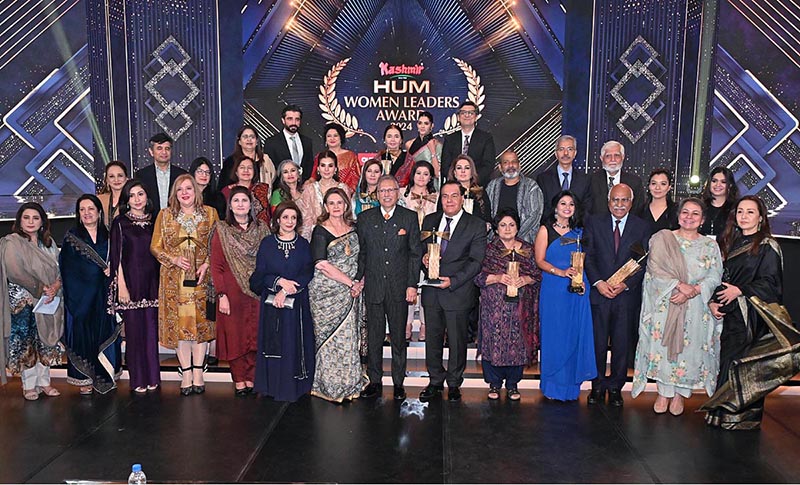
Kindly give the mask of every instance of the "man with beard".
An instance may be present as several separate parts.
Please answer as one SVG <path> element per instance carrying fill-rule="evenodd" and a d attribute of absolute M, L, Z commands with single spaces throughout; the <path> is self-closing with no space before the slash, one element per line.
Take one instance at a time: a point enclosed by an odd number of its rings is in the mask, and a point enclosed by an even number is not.
<path fill-rule="evenodd" d="M 625 148 L 619 141 L 609 140 L 601 147 L 600 159 L 602 163 L 602 169 L 595 171 L 591 177 L 591 191 L 593 203 L 591 214 L 596 215 L 603 215 L 609 213 L 608 207 L 603 202 L 607 200 L 610 189 L 620 183 L 630 186 L 633 192 L 633 213 L 640 213 L 646 199 L 641 179 L 636 175 L 623 169 L 623 164 L 625 157 Z"/>
<path fill-rule="evenodd" d="M 573 164 L 577 153 L 577 142 L 574 136 L 568 135 L 563 135 L 557 139 L 555 150 L 556 165 L 538 175 L 536 180 L 543 194 L 544 203 L 543 220 L 554 213 L 553 198 L 563 191 L 568 190 L 576 197 L 584 214 L 591 213 L 593 204 L 589 177 L 583 170 L 574 168 Z M 606 201 L 600 201 L 601 205 Z"/>
<path fill-rule="evenodd" d="M 269 156 L 275 165 L 285 160 L 293 160 L 302 170 L 302 181 L 305 182 L 311 175 L 313 164 L 313 156 L 312 143 L 310 138 L 297 132 L 302 124 L 302 109 L 296 105 L 287 105 L 282 111 L 281 118 L 283 125 L 283 130 L 265 140 L 264 147 L 264 154 Z"/>
<path fill-rule="evenodd" d="M 505 208 L 513 209 L 520 215 L 520 227 L 518 233 L 519 238 L 533 245 L 537 233 L 543 209 L 543 197 L 541 189 L 535 180 L 520 173 L 520 163 L 515 152 L 508 150 L 501 155 L 499 166 L 501 176 L 491 181 L 485 189 L 490 202 L 492 219 L 501 210 Z"/>

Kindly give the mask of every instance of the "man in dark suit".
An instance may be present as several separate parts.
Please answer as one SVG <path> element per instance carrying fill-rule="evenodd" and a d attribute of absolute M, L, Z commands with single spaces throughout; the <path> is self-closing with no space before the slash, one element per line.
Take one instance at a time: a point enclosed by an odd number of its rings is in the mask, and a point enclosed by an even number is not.
<path fill-rule="evenodd" d="M 283 160 L 292 159 L 302 170 L 302 183 L 310 178 L 313 166 L 313 152 L 311 139 L 298 131 L 302 123 L 302 109 L 296 105 L 287 105 L 282 111 L 281 117 L 283 128 L 280 132 L 266 139 L 264 143 L 263 151 L 277 167 Z"/>
<path fill-rule="evenodd" d="M 423 230 L 449 234 L 449 239 L 441 239 L 440 278 L 443 282 L 437 286 L 427 286 L 422 293 L 422 304 L 425 313 L 427 334 L 426 345 L 426 365 L 430 378 L 429 384 L 420 394 L 420 401 L 427 401 L 441 395 L 445 380 L 449 386 L 448 399 L 455 402 L 461 398 L 460 388 L 466 364 L 468 316 L 477 299 L 477 289 L 472 280 L 480 271 L 486 248 L 486 225 L 482 219 L 463 211 L 464 188 L 457 182 L 449 180 L 440 189 L 441 210 L 426 216 L 423 222 Z M 448 365 L 446 371 L 442 363 L 445 329 L 448 337 L 449 347 Z M 430 255 L 423 256 L 423 264 L 428 268 Z"/>
<path fill-rule="evenodd" d="M 586 274 L 591 285 L 590 298 L 593 320 L 597 378 L 592 381 L 592 390 L 588 399 L 589 405 L 603 402 L 606 390 L 609 395 L 609 404 L 618 407 L 623 405 L 621 390 L 627 378 L 627 357 L 632 326 L 638 325 L 632 310 L 639 300 L 644 271 L 639 271 L 625 281 L 614 286 L 605 281 L 630 259 L 640 257 L 631 249 L 637 245 L 646 250 L 649 240 L 649 224 L 630 213 L 634 195 L 630 187 L 623 183 L 615 185 L 611 190 L 607 205 L 611 214 L 587 218 L 585 230 Z M 610 340 L 611 347 L 611 366 L 610 375 L 606 376 L 607 352 Z"/>
<path fill-rule="evenodd" d="M 406 395 L 403 385 L 406 372 L 406 350 L 405 329 L 409 304 L 416 302 L 422 252 L 417 213 L 397 205 L 400 187 L 392 175 L 384 175 L 378 181 L 377 192 L 380 207 L 364 211 L 359 216 L 357 226 L 360 247 L 357 280 L 365 276 L 364 285 L 368 335 L 368 375 L 370 383 L 360 395 L 365 398 L 373 398 L 381 394 L 383 372 L 382 365 L 385 324 L 388 320 L 392 353 L 392 376 L 394 387 L 394 400 L 404 400 Z"/>
<path fill-rule="evenodd" d="M 148 197 L 157 208 L 162 209 L 167 207 L 170 191 L 177 177 L 188 172 L 183 169 L 171 163 L 171 151 L 173 139 L 164 133 L 158 133 L 150 138 L 148 151 L 154 163 L 136 171 L 135 178 L 142 182 Z"/>
<path fill-rule="evenodd" d="M 475 164 L 480 185 L 485 188 L 491 178 L 492 172 L 495 168 L 496 164 L 495 160 L 496 156 L 495 147 L 492 135 L 485 131 L 476 128 L 476 123 L 479 113 L 478 106 L 470 101 L 465 101 L 461 105 L 457 114 L 461 129 L 446 136 L 443 143 L 441 161 L 441 173 L 442 179 L 447 180 L 451 164 L 458 155 L 466 154 L 472 158 Z"/>
<path fill-rule="evenodd" d="M 544 205 L 542 216 L 543 220 L 552 214 L 554 210 L 552 199 L 563 190 L 568 190 L 576 196 L 580 204 L 584 214 L 591 214 L 593 204 L 589 177 L 585 172 L 572 168 L 577 152 L 577 143 L 575 137 L 568 135 L 563 135 L 557 139 L 555 154 L 558 163 L 553 167 L 539 174 L 536 180 L 543 193 Z"/>
<path fill-rule="evenodd" d="M 631 212 L 638 213 L 646 202 L 644 190 L 641 179 L 636 175 L 622 169 L 625 156 L 624 146 L 617 141 L 612 140 L 607 142 L 602 146 L 600 156 L 603 168 L 594 172 L 591 177 L 591 195 L 593 202 L 591 214 L 596 215 L 608 214 L 608 208 L 604 203 L 608 198 L 608 194 L 611 187 L 621 183 L 628 185 L 632 189 L 634 196 L 634 204 Z"/>

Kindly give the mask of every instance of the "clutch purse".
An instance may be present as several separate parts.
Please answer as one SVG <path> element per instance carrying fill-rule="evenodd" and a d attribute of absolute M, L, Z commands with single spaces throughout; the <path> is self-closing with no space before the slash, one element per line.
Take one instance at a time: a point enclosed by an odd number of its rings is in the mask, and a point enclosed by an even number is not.
<path fill-rule="evenodd" d="M 294 298 L 290 297 L 287 296 L 284 301 L 284 308 L 293 309 L 294 302 Z M 266 298 L 265 303 L 274 306 L 275 296 L 274 294 L 271 294 Z"/>

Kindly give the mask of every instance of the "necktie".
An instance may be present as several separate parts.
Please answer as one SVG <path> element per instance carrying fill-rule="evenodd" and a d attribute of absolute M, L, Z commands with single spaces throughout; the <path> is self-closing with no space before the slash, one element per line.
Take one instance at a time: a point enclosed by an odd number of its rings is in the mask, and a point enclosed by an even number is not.
<path fill-rule="evenodd" d="M 384 219 L 388 221 L 390 218 L 391 217 L 389 213 L 385 213 L 384 215 Z"/>
<path fill-rule="evenodd" d="M 296 165 L 301 166 L 301 160 L 297 143 L 297 137 L 298 136 L 294 135 L 290 137 L 291 139 L 291 155 L 292 159 Z"/>
<path fill-rule="evenodd" d="M 443 255 L 446 250 L 449 243 L 448 239 L 446 239 L 442 238 L 441 243 L 441 255 L 442 253 Z M 446 217 L 446 225 L 444 229 L 445 234 L 446 233 L 450 233 L 450 225 L 452 221 L 452 217 Z"/>
<path fill-rule="evenodd" d="M 569 188 L 569 181 L 568 176 L 569 178 L 569 173 L 565 172 L 561 175 L 563 175 L 563 181 L 561 186 L 562 190 L 568 190 Z"/>
<path fill-rule="evenodd" d="M 462 149 L 462 154 L 466 155 L 468 152 L 470 141 L 470 135 L 465 135 L 464 137 L 464 141 Z"/>
<path fill-rule="evenodd" d="M 615 226 L 613 234 L 614 240 L 615 254 L 617 254 L 619 250 L 620 242 L 621 238 L 620 225 L 621 220 L 615 220 Z"/>
<path fill-rule="evenodd" d="M 613 188 L 614 184 L 614 178 L 613 176 L 609 176 L 608 183 L 608 189 L 610 190 Z"/>

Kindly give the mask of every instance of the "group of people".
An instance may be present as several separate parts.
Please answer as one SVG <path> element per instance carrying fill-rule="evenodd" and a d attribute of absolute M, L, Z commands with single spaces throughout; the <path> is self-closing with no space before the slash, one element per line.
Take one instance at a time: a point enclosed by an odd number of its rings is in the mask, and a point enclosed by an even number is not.
<path fill-rule="evenodd" d="M 6 368 L 21 375 L 26 400 L 60 393 L 49 381 L 49 367 L 68 355 L 68 381 L 85 394 L 113 390 L 121 368 L 121 336 L 132 390 L 143 394 L 160 386 L 158 344 L 176 350 L 183 396 L 202 393 L 210 341 L 216 341 L 217 358 L 229 361 L 235 395 L 261 394 L 290 402 L 307 393 L 335 402 L 382 394 L 383 349 L 388 327 L 394 399 L 405 399 L 406 343 L 418 318 L 430 380 L 419 396 L 423 402 L 441 397 L 446 383 L 449 401 L 460 400 L 468 343 L 475 338 L 490 400 L 500 399 L 503 385 L 511 402 L 522 398 L 518 388 L 525 367 L 539 361 L 543 396 L 561 401 L 577 400 L 582 383 L 591 380 L 588 404 L 624 405 L 621 390 L 633 366 L 633 398 L 653 379 L 658 383 L 654 412 L 681 415 L 685 399 L 697 388 L 711 395 L 727 380 L 729 367 L 769 331 L 745 299 L 754 295 L 767 302 L 781 302 L 781 249 L 771 236 L 765 206 L 756 196 L 739 197 L 732 172 L 723 166 L 713 169 L 701 196 L 673 203 L 671 172 L 654 169 L 645 188 L 636 175 L 624 169 L 624 145 L 611 140 L 601 148 L 602 169 L 589 175 L 573 167 L 578 144 L 567 134 L 555 142 L 556 165 L 533 178 L 522 175 L 516 152 L 504 151 L 496 162 L 492 134 L 475 127 L 479 108 L 467 100 L 457 111 L 460 128 L 440 141 L 433 137 L 434 116 L 424 111 L 417 120 L 418 135 L 404 143 L 401 127 L 389 125 L 384 132 L 385 148 L 362 165 L 355 153 L 344 148 L 346 133 L 337 123 L 324 126 L 325 149 L 314 155 L 311 140 L 299 132 L 303 110 L 291 104 L 282 111 L 282 131 L 262 142 L 254 126 L 240 128 L 233 154 L 223 161 L 218 183 L 211 160 L 196 158 L 187 172 L 171 162 L 172 140 L 163 133 L 150 138 L 149 152 L 154 161 L 129 179 L 125 163 L 108 163 L 102 193 L 81 195 L 76 205 L 76 223 L 57 250 L 45 211 L 35 202 L 20 206 L 12 233 L 0 242 L 4 336 L 10 343 L 0 356 Z M 709 412 L 708 424 L 732 428 L 758 425 L 762 401 L 742 415 L 718 408 Z"/>

